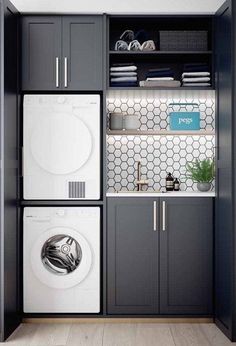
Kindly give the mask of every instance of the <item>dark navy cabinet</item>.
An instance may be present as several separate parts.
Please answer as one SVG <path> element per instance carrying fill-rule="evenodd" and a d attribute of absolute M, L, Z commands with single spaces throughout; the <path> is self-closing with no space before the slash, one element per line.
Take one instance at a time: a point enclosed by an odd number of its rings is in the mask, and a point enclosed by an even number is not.
<path fill-rule="evenodd" d="M 22 90 L 101 90 L 103 87 L 103 16 L 26 16 L 22 18 Z"/>
<path fill-rule="evenodd" d="M 236 277 L 235 264 L 235 253 L 236 249 L 235 236 L 235 198 L 236 194 L 235 187 L 235 152 L 236 148 L 235 135 L 235 98 L 236 92 L 235 83 L 236 77 L 235 70 L 236 54 L 235 50 L 236 14 L 236 6 L 235 1 L 228 0 L 222 6 L 216 14 L 216 71 L 217 119 L 216 123 L 217 129 L 217 149 L 216 153 L 217 161 L 216 208 L 215 266 L 215 311 L 216 323 L 222 330 L 232 341 L 236 341 L 236 322 L 235 317 L 236 307 L 235 296 L 236 292 L 235 281 Z"/>
<path fill-rule="evenodd" d="M 22 20 L 22 86 L 23 90 L 53 90 L 61 87 L 61 83 L 59 74 L 61 73 L 60 65 L 61 55 L 61 18 L 48 16 L 49 17 L 34 16 L 36 17 L 24 17 Z"/>
<path fill-rule="evenodd" d="M 108 314 L 153 314 L 159 312 L 158 291 L 158 270 L 159 264 L 158 260 L 159 256 L 158 251 L 159 246 L 158 241 L 157 226 L 155 229 L 154 214 L 157 207 L 156 203 L 153 199 L 139 198 L 108 198 L 108 205 L 107 213 L 108 253 L 107 263 L 108 273 Z"/>
<path fill-rule="evenodd" d="M 213 203 L 212 198 L 180 198 L 151 198 L 139 197 L 117 198 L 108 198 L 107 230 L 108 236 L 108 314 L 140 314 L 183 315 L 212 315 L 213 264 Z"/>
<path fill-rule="evenodd" d="M 19 233 L 18 220 L 19 216 L 18 199 L 18 179 L 19 173 L 18 169 L 19 165 L 18 156 L 18 57 L 18 14 L 16 10 L 9 1 L 0 1 L 0 48 L 1 52 L 0 59 L 0 136 L 0 159 L 1 163 L 0 172 L 0 297 L 0 341 L 5 340 L 14 330 L 19 325 L 21 318 L 19 299 L 19 289 L 20 285 L 19 274 Z"/>
<path fill-rule="evenodd" d="M 160 203 L 161 209 L 160 246 L 160 314 L 212 314 L 213 268 L 213 204 L 211 198 L 180 198 L 176 198 L 162 198 Z"/>
<path fill-rule="evenodd" d="M 62 65 L 64 68 L 64 73 L 62 73 L 62 88 L 70 90 L 101 90 L 103 87 L 103 16 L 66 16 L 62 18 L 63 31 L 62 35 L 63 57 Z"/>

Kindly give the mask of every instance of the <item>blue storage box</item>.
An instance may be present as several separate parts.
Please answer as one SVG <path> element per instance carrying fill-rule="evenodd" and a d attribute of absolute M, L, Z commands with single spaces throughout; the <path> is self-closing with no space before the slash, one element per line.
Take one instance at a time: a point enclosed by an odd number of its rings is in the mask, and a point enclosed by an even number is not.
<path fill-rule="evenodd" d="M 177 131 L 183 131 L 200 130 L 200 112 L 195 110 L 194 109 L 194 108 L 198 107 L 198 104 L 182 103 L 173 103 L 168 106 L 172 109 L 169 113 L 170 123 L 170 130 Z M 190 111 L 189 109 L 193 108 L 192 109 L 194 110 Z M 175 109 L 180 109 L 178 110 Z"/>

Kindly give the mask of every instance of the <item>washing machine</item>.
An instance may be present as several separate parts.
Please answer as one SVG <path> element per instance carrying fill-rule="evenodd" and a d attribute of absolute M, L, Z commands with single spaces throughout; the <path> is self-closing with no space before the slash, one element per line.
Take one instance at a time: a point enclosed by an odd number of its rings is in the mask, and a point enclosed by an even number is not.
<path fill-rule="evenodd" d="M 95 207 L 24 207 L 23 227 L 23 304 L 25 313 L 100 313 L 100 207 Z"/>
<path fill-rule="evenodd" d="M 96 200 L 100 199 L 100 95 L 61 95 L 25 95 L 23 105 L 23 193 L 24 199 L 36 199 L 49 200 L 60 199 L 65 200 L 69 199 L 73 200 L 80 199 L 92 199 Z"/>

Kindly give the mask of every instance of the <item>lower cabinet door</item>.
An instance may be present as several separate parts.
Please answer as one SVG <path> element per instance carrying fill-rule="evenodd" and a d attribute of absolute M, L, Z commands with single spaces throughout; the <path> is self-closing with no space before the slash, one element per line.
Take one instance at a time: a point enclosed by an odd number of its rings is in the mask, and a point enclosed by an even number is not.
<path fill-rule="evenodd" d="M 160 231 L 160 314 L 195 314 L 207 315 L 212 313 L 212 309 L 213 253 L 213 200 L 210 198 L 161 198 L 160 203 L 161 220 Z"/>
<path fill-rule="evenodd" d="M 109 314 L 151 314 L 159 312 L 159 308 L 158 299 L 159 295 L 158 288 L 158 250 L 159 246 L 158 241 L 158 200 L 143 197 L 137 198 L 130 197 L 126 198 L 118 198 L 108 198 L 108 208 L 107 212 L 108 218 L 107 222 L 108 242 L 107 253 L 108 277 L 108 305 L 107 309 Z"/>

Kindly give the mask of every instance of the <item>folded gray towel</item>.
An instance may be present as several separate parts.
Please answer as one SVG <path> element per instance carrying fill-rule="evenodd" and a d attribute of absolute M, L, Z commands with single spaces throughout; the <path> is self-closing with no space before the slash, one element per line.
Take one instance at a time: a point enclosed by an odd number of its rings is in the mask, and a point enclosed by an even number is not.
<path fill-rule="evenodd" d="M 172 77 L 149 77 L 145 80 L 150 81 L 172 81 L 175 79 Z"/>
<path fill-rule="evenodd" d="M 210 76 L 210 73 L 208 72 L 185 72 L 182 74 L 182 78 L 189 77 L 206 77 Z"/>
<path fill-rule="evenodd" d="M 183 83 L 182 86 L 185 87 L 209 87 L 212 85 L 209 83 Z"/>
<path fill-rule="evenodd" d="M 115 78 L 111 78 L 111 81 L 112 83 L 117 82 L 135 82 L 137 81 L 137 77 L 119 77 Z"/>
<path fill-rule="evenodd" d="M 171 88 L 176 87 L 180 87 L 181 85 L 180 81 L 175 80 L 169 81 L 148 81 L 144 80 L 139 82 L 140 87 L 166 87 Z"/>
<path fill-rule="evenodd" d="M 193 78 L 183 78 L 183 83 L 189 83 L 204 82 L 209 82 L 211 79 L 208 77 L 197 77 Z"/>
<path fill-rule="evenodd" d="M 137 76 L 137 72 L 111 72 L 110 75 L 112 77 L 124 77 L 133 76 Z"/>

